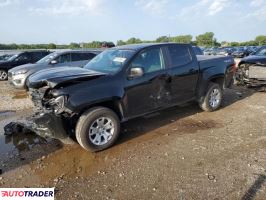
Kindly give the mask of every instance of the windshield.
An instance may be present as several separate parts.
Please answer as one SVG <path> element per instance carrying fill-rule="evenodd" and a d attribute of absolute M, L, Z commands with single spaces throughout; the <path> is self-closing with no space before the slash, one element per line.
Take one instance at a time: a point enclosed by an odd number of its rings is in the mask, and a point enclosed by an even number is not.
<path fill-rule="evenodd" d="M 58 53 L 52 53 L 44 57 L 37 62 L 38 64 L 43 63 L 49 63 L 53 60 L 58 56 Z"/>
<path fill-rule="evenodd" d="M 263 48 L 259 50 L 255 53 L 255 55 L 260 56 L 266 56 L 266 48 Z"/>
<path fill-rule="evenodd" d="M 8 58 L 8 59 L 6 60 L 11 61 L 17 58 L 18 56 L 18 54 L 17 54 L 15 55 L 14 55 Z"/>
<path fill-rule="evenodd" d="M 123 66 L 125 62 L 133 56 L 134 52 L 135 51 L 127 50 L 107 50 L 94 57 L 84 68 L 101 72 L 108 73 L 113 73 L 118 71 Z"/>

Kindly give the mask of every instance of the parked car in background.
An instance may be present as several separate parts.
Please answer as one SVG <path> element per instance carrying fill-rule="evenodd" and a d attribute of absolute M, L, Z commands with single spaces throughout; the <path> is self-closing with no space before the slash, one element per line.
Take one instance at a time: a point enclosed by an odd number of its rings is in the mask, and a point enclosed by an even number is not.
<path fill-rule="evenodd" d="M 197 46 L 192 46 L 192 48 L 195 54 L 198 55 L 204 55 L 204 54 L 201 48 Z"/>
<path fill-rule="evenodd" d="M 5 55 L 1 55 L 0 58 L 0 62 L 6 61 L 6 60 L 12 56 L 12 54 L 3 54 Z"/>
<path fill-rule="evenodd" d="M 86 64 L 93 58 L 101 52 L 101 50 L 69 50 L 65 51 L 55 52 L 48 55 L 37 62 L 33 64 L 27 64 L 16 67 L 8 71 L 8 78 L 10 83 L 14 86 L 19 89 L 26 88 L 25 84 L 28 77 L 36 72 L 44 69 L 48 69 L 60 67 L 64 66 L 77 67 L 82 67 Z"/>
<path fill-rule="evenodd" d="M 63 137 L 67 137 L 71 134 L 75 134 L 78 142 L 85 150 L 99 151 L 108 148 L 116 142 L 120 132 L 120 123 L 130 119 L 170 107 L 192 101 L 197 101 L 202 109 L 206 111 L 214 111 L 220 107 L 223 97 L 223 89 L 232 85 L 235 68 L 233 57 L 215 56 L 196 56 L 190 44 L 163 43 L 161 44 L 144 44 L 120 46 L 105 51 L 94 58 L 83 68 L 64 67 L 51 70 L 43 70 L 30 76 L 27 82 L 32 99 L 39 112 L 33 120 L 33 130 L 38 134 L 44 136 L 57 137 L 58 133 Z"/>
<path fill-rule="evenodd" d="M 8 76 L 8 70 L 9 70 L 17 66 L 29 63 L 34 63 L 36 62 L 47 55 L 51 53 L 50 52 L 45 50 L 37 50 L 35 51 L 24 51 L 19 53 L 12 56 L 6 60 L 2 62 L 0 62 L 0 81 L 5 80 L 7 80 Z"/>
<path fill-rule="evenodd" d="M 233 53 L 233 49 L 232 48 L 228 48 L 224 47 L 226 48 L 222 48 L 218 50 L 217 55 L 229 56 L 230 55 Z"/>
<path fill-rule="evenodd" d="M 249 52 L 243 47 L 239 47 L 235 49 L 237 50 L 233 52 L 232 55 L 233 57 L 238 58 L 243 58 L 249 55 Z"/>

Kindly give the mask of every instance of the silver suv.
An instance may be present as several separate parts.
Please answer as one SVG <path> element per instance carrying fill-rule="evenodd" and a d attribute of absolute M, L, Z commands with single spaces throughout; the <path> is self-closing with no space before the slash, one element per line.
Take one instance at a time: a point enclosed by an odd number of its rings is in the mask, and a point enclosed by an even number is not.
<path fill-rule="evenodd" d="M 58 67 L 68 66 L 77 67 L 82 67 L 86 64 L 93 58 L 101 52 L 100 50 L 67 50 L 65 51 L 55 52 L 48 55 L 37 62 L 33 64 L 27 64 L 16 67 L 8 71 L 8 79 L 10 84 L 19 89 L 26 89 L 26 81 L 29 76 L 41 70 L 46 69 Z"/>

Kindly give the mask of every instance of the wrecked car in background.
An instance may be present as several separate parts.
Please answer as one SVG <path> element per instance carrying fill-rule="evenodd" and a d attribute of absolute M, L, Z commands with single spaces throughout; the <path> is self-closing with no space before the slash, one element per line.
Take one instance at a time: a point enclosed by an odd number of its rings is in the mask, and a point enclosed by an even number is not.
<path fill-rule="evenodd" d="M 239 84 L 244 84 L 250 86 L 262 86 L 266 85 L 266 46 L 263 46 L 259 49 L 252 55 L 244 58 L 239 62 L 238 67 L 236 74 L 236 79 Z"/>
<path fill-rule="evenodd" d="M 64 67 L 41 71 L 30 76 L 27 83 L 36 111 L 34 130 L 38 134 L 53 137 L 60 132 L 60 137 L 75 135 L 78 142 L 85 150 L 98 151 L 111 147 L 116 141 L 120 132 L 120 123 L 143 115 L 191 101 L 197 101 L 200 107 L 206 111 L 213 111 L 219 108 L 223 99 L 223 89 L 231 86 L 235 70 L 235 64 L 232 57 L 216 56 L 196 56 L 190 44 L 163 43 L 161 44 L 149 44 L 129 45 L 117 47 L 104 51 L 93 59 L 83 68 L 74 68 Z"/>

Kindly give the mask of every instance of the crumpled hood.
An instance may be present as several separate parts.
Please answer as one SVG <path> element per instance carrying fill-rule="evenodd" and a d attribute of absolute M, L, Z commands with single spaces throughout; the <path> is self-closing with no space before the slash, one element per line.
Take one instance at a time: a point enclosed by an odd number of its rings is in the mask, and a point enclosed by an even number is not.
<path fill-rule="evenodd" d="M 29 88 L 33 88 L 37 89 L 46 86 L 50 86 L 48 87 L 53 88 L 57 86 L 58 84 L 67 83 L 73 82 L 90 80 L 93 76 L 94 78 L 98 77 L 106 75 L 106 74 L 99 72 L 77 67 L 57 67 L 59 68 L 48 69 L 42 70 L 30 76 L 27 82 L 27 85 Z"/>
<path fill-rule="evenodd" d="M 266 64 L 266 56 L 260 56 L 253 55 L 246 57 L 240 60 L 248 63 L 265 64 Z"/>

